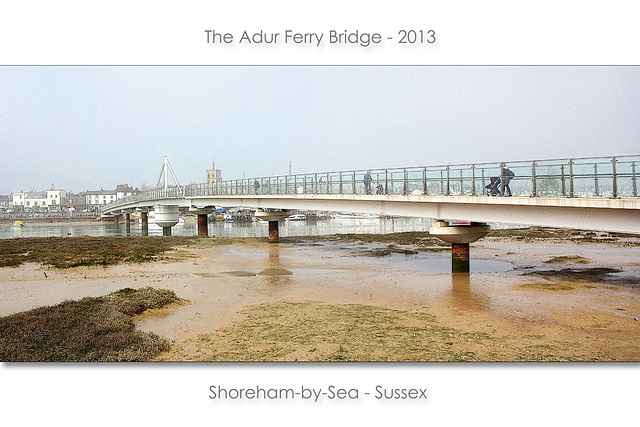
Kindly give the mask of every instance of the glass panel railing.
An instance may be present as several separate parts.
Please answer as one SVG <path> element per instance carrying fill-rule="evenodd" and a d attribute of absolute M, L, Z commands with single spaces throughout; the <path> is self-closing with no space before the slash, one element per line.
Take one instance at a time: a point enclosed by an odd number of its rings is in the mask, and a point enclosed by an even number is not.
<path fill-rule="evenodd" d="M 170 187 L 166 189 L 154 189 L 121 199 L 105 205 L 103 209 L 110 209 L 133 202 L 213 196 L 275 195 L 326 194 L 368 194 L 446 196 L 464 195 L 479 196 L 508 194 L 510 189 L 512 196 L 545 197 L 638 197 L 638 174 L 640 170 L 640 156 L 619 156 L 570 159 L 558 159 L 521 162 L 454 165 L 330 172 L 230 180 L 208 184 L 194 184 L 183 187 Z M 513 172 L 513 176 L 506 176 L 504 165 Z"/>

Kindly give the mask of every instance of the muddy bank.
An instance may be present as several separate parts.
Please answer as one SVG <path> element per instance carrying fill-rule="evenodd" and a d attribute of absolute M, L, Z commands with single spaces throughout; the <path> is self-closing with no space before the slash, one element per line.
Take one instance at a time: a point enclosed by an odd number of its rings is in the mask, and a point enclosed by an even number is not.
<path fill-rule="evenodd" d="M 135 263 L 156 260 L 165 252 L 181 246 L 197 245 L 200 239 L 190 237 L 172 236 L 167 238 L 155 237 L 120 237 L 116 236 L 100 237 L 83 236 L 81 237 L 55 237 L 33 238 L 0 239 L 0 267 L 18 266 L 25 263 L 39 263 L 53 266 L 59 268 L 68 268 L 80 266 L 105 266 L 117 264 L 122 262 Z"/>
<path fill-rule="evenodd" d="M 415 244 L 407 240 L 365 241 L 357 239 L 288 239 L 279 245 L 271 245 L 257 238 L 231 244 L 183 247 L 173 259 L 171 251 L 165 253 L 166 259 L 150 263 L 116 265 L 103 268 L 79 267 L 63 270 L 32 264 L 0 269 L 0 297 L 3 301 L 1 316 L 68 299 L 102 295 L 124 287 L 138 288 L 148 286 L 170 289 L 190 304 L 151 310 L 135 317 L 138 330 L 155 333 L 171 341 L 171 349 L 157 356 L 157 360 L 302 361 L 596 361 L 640 360 L 639 322 L 640 312 L 640 291 L 633 284 L 607 280 L 611 276 L 639 277 L 640 247 L 631 235 L 614 242 L 521 239 L 497 235 L 472 244 L 472 274 L 452 277 L 447 271 L 449 251 L 429 251 L 433 243 Z M 615 269 L 600 276 L 582 270 L 596 268 Z"/>
<path fill-rule="evenodd" d="M 169 342 L 155 334 L 136 330 L 131 318 L 147 310 L 181 302 L 173 292 L 151 288 L 133 289 L 128 288 L 97 298 L 84 298 L 78 301 L 66 301 L 51 307 L 43 307 L 0 318 L 0 362 L 53 362 L 136 361 L 147 361 L 152 357 L 170 348 Z"/>

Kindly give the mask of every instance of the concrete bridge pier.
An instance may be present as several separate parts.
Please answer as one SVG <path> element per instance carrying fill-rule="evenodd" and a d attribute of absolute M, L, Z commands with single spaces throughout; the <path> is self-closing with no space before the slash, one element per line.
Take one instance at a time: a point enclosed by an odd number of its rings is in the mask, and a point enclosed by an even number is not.
<path fill-rule="evenodd" d="M 279 243 L 279 226 L 278 222 L 284 219 L 290 215 L 291 211 L 287 210 L 277 211 L 270 211 L 258 210 L 255 215 L 260 220 L 268 221 L 269 225 L 269 243 Z"/>
<path fill-rule="evenodd" d="M 452 271 L 457 272 L 469 272 L 470 256 L 469 243 L 452 243 Z"/>
<path fill-rule="evenodd" d="M 275 221 L 269 221 L 268 225 L 269 227 L 269 242 L 272 243 L 278 243 L 279 241 L 279 226 L 278 221 L 274 220 Z"/>
<path fill-rule="evenodd" d="M 445 221 L 435 221 L 430 228 L 429 233 L 452 245 L 452 272 L 456 273 L 460 272 L 465 273 L 469 272 L 470 255 L 469 244 L 485 236 L 490 230 L 489 225 L 482 223 L 458 224 L 450 224 Z"/>
<path fill-rule="evenodd" d="M 178 223 L 179 217 L 179 206 L 163 205 L 159 205 L 154 207 L 155 217 L 155 221 L 163 230 L 163 236 L 171 236 L 171 228 Z"/>
<path fill-rule="evenodd" d="M 144 236 L 148 236 L 148 209 L 146 208 L 138 208 L 136 209 L 141 215 L 141 234 Z"/>
<path fill-rule="evenodd" d="M 197 224 L 198 236 L 208 236 L 208 215 L 215 210 L 215 206 L 209 206 L 201 207 L 191 206 L 189 209 L 190 212 L 197 214 Z"/>
<path fill-rule="evenodd" d="M 129 236 L 130 236 L 131 232 L 131 210 L 126 210 L 124 211 L 125 221 L 125 227 L 126 235 Z"/>

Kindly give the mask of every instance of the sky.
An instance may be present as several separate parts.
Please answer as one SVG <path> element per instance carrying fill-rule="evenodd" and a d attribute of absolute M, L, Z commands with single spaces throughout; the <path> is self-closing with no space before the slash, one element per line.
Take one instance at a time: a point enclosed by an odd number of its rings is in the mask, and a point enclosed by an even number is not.
<path fill-rule="evenodd" d="M 214 159 L 225 180 L 287 174 L 290 161 L 293 174 L 373 168 L 640 154 L 640 67 L 574 66 L 336 66 L 200 66 L 183 67 L 153 66 L 19 66 L 0 66 L 0 194 L 53 187 L 75 192 L 114 188 L 119 184 L 155 186 L 159 177 L 163 159 L 166 155 L 181 185 L 202 182 Z"/>

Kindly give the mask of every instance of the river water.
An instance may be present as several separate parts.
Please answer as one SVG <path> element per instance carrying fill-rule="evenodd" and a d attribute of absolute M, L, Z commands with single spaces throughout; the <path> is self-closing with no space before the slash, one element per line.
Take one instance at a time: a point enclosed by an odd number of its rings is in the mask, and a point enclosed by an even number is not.
<path fill-rule="evenodd" d="M 340 219 L 289 221 L 281 221 L 279 232 L 281 237 L 294 236 L 312 236 L 353 233 L 362 234 L 383 234 L 412 231 L 428 231 L 433 220 L 426 218 L 400 218 Z M 139 222 L 132 222 L 127 233 L 126 224 L 122 221 L 118 222 L 98 222 L 40 223 L 28 223 L 21 227 L 14 227 L 4 223 L 0 228 L 0 238 L 90 236 L 142 236 L 142 228 Z M 426 271 L 443 273 L 451 271 L 450 254 L 422 254 L 409 257 L 403 255 L 393 254 L 384 262 L 396 266 L 401 265 L 412 270 Z M 268 237 L 268 223 L 264 221 L 248 222 L 233 222 L 211 221 L 209 225 L 209 236 L 234 238 Z M 494 260 L 472 260 L 471 270 L 476 272 L 499 271 L 511 270 L 511 264 Z M 197 227 L 194 218 L 187 218 L 186 222 L 182 220 L 172 228 L 172 234 L 189 236 L 197 234 Z M 149 221 L 148 236 L 162 236 L 162 228 Z M 500 223 L 492 227 L 501 227 Z"/>
<path fill-rule="evenodd" d="M 399 217 L 397 218 L 340 219 L 296 221 L 281 221 L 279 231 L 281 237 L 296 236 L 310 236 L 353 233 L 364 234 L 383 234 L 413 231 L 428 231 L 433 219 L 425 218 L 413 218 Z M 27 237 L 105 236 L 111 236 L 142 235 L 142 228 L 140 222 L 132 222 L 128 233 L 124 220 L 118 223 L 106 221 L 102 222 L 91 222 L 26 223 L 23 227 L 15 227 L 10 224 L 0 224 L 0 239 Z M 268 225 L 266 221 L 248 222 L 233 222 L 209 221 L 209 236 L 222 237 L 268 237 Z M 172 234 L 189 236 L 198 234 L 195 218 L 191 217 L 186 222 L 182 221 L 172 228 Z M 158 226 L 150 218 L 148 230 L 148 235 L 155 236 L 162 236 L 162 228 Z M 490 224 L 492 228 L 507 228 L 516 226 L 508 224 Z"/>
<path fill-rule="evenodd" d="M 279 233 L 281 237 L 293 236 L 322 235 L 352 233 L 381 234 L 408 231 L 427 231 L 432 221 L 426 218 L 399 218 L 375 219 L 334 219 L 315 221 L 281 221 Z M 128 234 L 124 220 L 118 223 L 106 222 L 28 223 L 21 227 L 14 227 L 9 224 L 0 224 L 0 238 L 41 237 L 92 236 L 124 236 Z M 217 237 L 268 237 L 268 223 L 263 221 L 253 222 L 232 222 L 210 221 L 209 226 L 209 235 Z M 172 228 L 172 235 L 197 235 L 197 228 L 195 220 L 188 218 L 186 222 L 181 222 Z M 162 236 L 162 228 L 149 221 L 148 235 Z M 134 236 L 143 234 L 141 224 L 132 222 L 129 234 Z"/>

